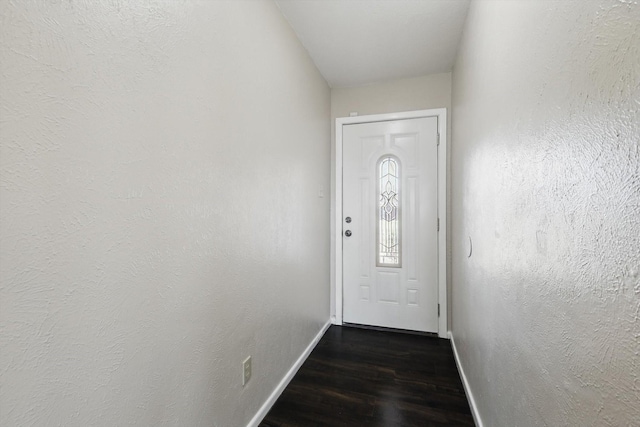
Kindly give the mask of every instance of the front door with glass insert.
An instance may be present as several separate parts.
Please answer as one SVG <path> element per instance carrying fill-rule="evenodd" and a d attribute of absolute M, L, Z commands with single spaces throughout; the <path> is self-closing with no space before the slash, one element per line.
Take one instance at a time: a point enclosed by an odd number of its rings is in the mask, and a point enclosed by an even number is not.
<path fill-rule="evenodd" d="M 437 117 L 422 118 L 348 125 L 343 127 L 343 322 L 430 332 L 438 332 L 438 278 L 437 202 Z"/>

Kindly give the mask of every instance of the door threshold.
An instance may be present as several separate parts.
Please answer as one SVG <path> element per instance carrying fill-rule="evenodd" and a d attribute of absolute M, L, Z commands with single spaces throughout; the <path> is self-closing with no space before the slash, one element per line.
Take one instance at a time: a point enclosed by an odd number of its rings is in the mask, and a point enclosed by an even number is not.
<path fill-rule="evenodd" d="M 435 338 L 439 338 L 438 333 L 427 332 L 410 330 L 393 328 L 377 326 L 373 325 L 368 325 L 352 323 L 343 323 L 342 326 L 363 329 L 374 330 L 384 332 L 400 333 L 405 334 L 423 336 Z"/>

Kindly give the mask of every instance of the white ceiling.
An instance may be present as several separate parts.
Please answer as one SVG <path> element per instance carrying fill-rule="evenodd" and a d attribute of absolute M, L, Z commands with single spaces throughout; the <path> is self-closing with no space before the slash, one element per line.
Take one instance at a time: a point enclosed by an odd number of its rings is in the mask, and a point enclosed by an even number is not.
<path fill-rule="evenodd" d="M 307 50 L 321 73 L 332 87 L 343 87 L 356 86 L 396 79 L 450 71 L 453 64 L 470 0 L 276 0 L 277 4 Z"/>

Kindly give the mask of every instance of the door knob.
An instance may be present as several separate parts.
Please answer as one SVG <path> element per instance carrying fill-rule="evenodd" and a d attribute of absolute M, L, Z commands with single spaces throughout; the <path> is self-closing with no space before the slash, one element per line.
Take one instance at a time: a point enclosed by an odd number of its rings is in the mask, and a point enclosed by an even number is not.
<path fill-rule="evenodd" d="M 350 237 L 352 234 L 351 230 L 346 230 L 345 233 L 344 233 L 346 237 Z"/>

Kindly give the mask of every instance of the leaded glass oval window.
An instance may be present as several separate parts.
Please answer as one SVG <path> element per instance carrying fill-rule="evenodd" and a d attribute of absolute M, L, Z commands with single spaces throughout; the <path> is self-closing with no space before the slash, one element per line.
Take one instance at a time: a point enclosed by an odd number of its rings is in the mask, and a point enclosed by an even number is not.
<path fill-rule="evenodd" d="M 378 163 L 378 197 L 379 201 L 377 211 L 377 266 L 388 267 L 401 267 L 401 234 L 400 211 L 400 165 L 397 159 L 392 156 L 384 156 Z"/>

